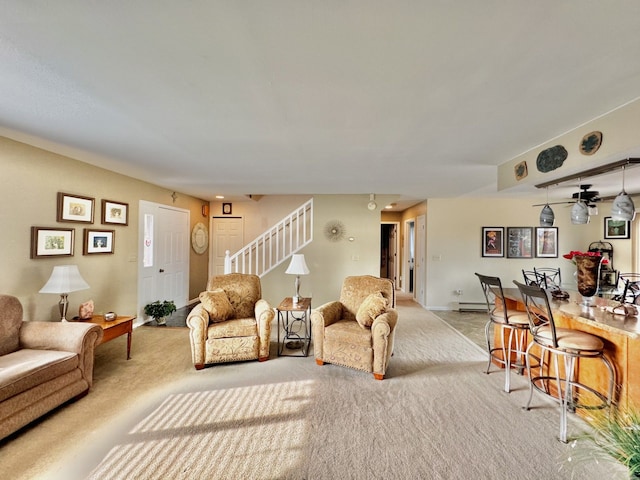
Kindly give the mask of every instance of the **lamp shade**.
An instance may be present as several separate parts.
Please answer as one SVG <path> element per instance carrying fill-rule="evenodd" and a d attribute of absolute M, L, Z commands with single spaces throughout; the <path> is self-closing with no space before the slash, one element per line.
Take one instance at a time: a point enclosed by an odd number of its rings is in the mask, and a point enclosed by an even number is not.
<path fill-rule="evenodd" d="M 55 266 L 49 279 L 39 292 L 42 293 L 63 294 L 90 288 L 79 272 L 77 265 L 63 265 L 61 266 Z"/>
<path fill-rule="evenodd" d="M 587 224 L 589 221 L 589 211 L 587 206 L 583 201 L 578 201 L 572 206 L 571 211 L 571 224 Z"/>
<path fill-rule="evenodd" d="M 611 219 L 621 221 L 632 221 L 635 216 L 635 206 L 631 198 L 623 189 L 614 200 L 612 205 L 611 214 Z"/>
<path fill-rule="evenodd" d="M 306 264 L 304 254 L 293 254 L 291 260 L 291 261 L 285 273 L 287 274 L 300 275 L 306 275 L 310 273 L 310 272 Z"/>
<path fill-rule="evenodd" d="M 540 214 L 539 221 L 541 227 L 552 227 L 554 223 L 555 217 L 554 213 L 551 207 L 547 203 L 543 208 Z"/>

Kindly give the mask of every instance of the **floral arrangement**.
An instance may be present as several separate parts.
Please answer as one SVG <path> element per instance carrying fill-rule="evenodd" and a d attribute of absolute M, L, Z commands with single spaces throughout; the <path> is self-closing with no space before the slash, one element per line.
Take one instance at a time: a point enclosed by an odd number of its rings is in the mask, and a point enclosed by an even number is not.
<path fill-rule="evenodd" d="M 569 253 L 565 254 L 563 254 L 563 258 L 570 260 L 572 263 L 576 264 L 576 262 L 574 258 L 576 256 L 588 256 L 599 257 L 602 255 L 601 252 L 595 251 L 589 251 L 585 252 L 579 251 L 570 251 Z M 604 264 L 608 264 L 608 259 L 603 259 L 602 263 Z"/>

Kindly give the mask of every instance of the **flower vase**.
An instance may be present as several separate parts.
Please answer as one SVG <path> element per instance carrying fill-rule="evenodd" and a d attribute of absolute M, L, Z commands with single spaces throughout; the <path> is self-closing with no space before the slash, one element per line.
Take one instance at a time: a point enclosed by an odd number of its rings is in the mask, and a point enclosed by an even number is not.
<path fill-rule="evenodd" d="M 600 268 L 602 260 L 602 256 L 582 255 L 577 255 L 573 257 L 576 263 L 577 271 L 577 287 L 579 292 L 583 297 L 583 304 L 589 306 L 593 304 L 593 296 L 597 294 L 600 272 Z"/>

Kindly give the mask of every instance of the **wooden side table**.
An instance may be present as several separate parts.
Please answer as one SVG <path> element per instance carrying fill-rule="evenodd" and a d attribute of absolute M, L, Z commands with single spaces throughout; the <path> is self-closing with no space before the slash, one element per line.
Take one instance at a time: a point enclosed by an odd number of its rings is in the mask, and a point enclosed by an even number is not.
<path fill-rule="evenodd" d="M 122 335 L 127 334 L 127 360 L 131 359 L 130 358 L 131 342 L 132 338 L 133 320 L 137 317 L 133 316 L 118 316 L 114 321 L 106 321 L 102 315 L 93 315 L 92 319 L 82 320 L 78 320 L 85 322 L 98 324 L 103 330 L 103 337 L 100 344 L 105 343 L 113 339 Z"/>
<path fill-rule="evenodd" d="M 301 298 L 297 304 L 294 304 L 292 297 L 286 297 L 276 308 L 278 316 L 278 356 L 308 356 L 311 339 L 311 298 Z M 290 351 L 300 350 L 302 354 L 296 355 L 284 353 L 285 349 Z M 284 332 L 284 336 L 280 342 L 281 328 L 281 324 Z"/>

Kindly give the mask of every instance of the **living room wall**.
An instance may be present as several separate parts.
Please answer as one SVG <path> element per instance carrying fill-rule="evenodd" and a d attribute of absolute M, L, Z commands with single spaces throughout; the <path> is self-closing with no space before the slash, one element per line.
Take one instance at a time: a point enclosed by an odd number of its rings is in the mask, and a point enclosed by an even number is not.
<path fill-rule="evenodd" d="M 485 301 L 475 272 L 501 277 L 504 287 L 515 287 L 512 280 L 523 280 L 522 269 L 530 270 L 534 267 L 561 267 L 562 284 L 572 284 L 575 267 L 570 261 L 562 258 L 562 254 L 575 250 L 586 250 L 591 242 L 603 240 L 604 232 L 604 218 L 611 209 L 611 202 L 598 203 L 599 215 L 593 216 L 587 225 L 573 225 L 570 221 L 570 209 L 560 205 L 554 206 L 559 245 L 558 258 L 537 258 L 525 259 L 481 257 L 481 232 L 483 226 L 498 227 L 511 227 L 539 226 L 540 207 L 531 207 L 535 203 L 545 202 L 543 198 L 500 199 L 496 198 L 459 198 L 454 199 L 432 199 L 428 201 L 426 262 L 427 266 L 427 307 L 431 309 L 457 309 L 457 302 L 470 302 Z M 614 268 L 620 271 L 633 271 L 632 239 L 620 240 L 608 240 L 614 246 Z M 460 288 L 464 293 L 460 297 L 453 292 Z M 637 220 L 632 227 L 632 232 L 637 230 Z"/>
<path fill-rule="evenodd" d="M 69 294 L 69 316 L 77 315 L 78 304 L 93 298 L 97 314 L 112 310 L 120 314 L 135 314 L 137 305 L 138 202 L 144 200 L 190 210 L 191 228 L 199 221 L 205 222 L 200 209 L 206 201 L 178 193 L 174 203 L 172 191 L 22 143 L 0 136 L 0 166 L 2 174 L 0 178 L 0 220 L 3 227 L 0 254 L 0 263 L 3 273 L 0 277 L 0 292 L 18 297 L 23 305 L 26 320 L 59 320 L 58 295 L 37 293 L 49 277 L 54 265 L 77 264 L 82 275 L 91 289 Z M 60 228 L 75 228 L 75 243 L 74 256 L 30 260 L 30 230 L 32 226 Z M 94 224 L 58 223 L 56 219 L 57 192 L 63 192 L 95 198 Z M 83 229 L 87 227 L 115 230 L 114 254 L 100 255 L 82 255 Z M 129 204 L 129 226 L 101 224 L 101 198 Z M 197 297 L 201 285 L 206 282 L 208 251 L 200 256 L 190 249 L 189 298 Z"/>

